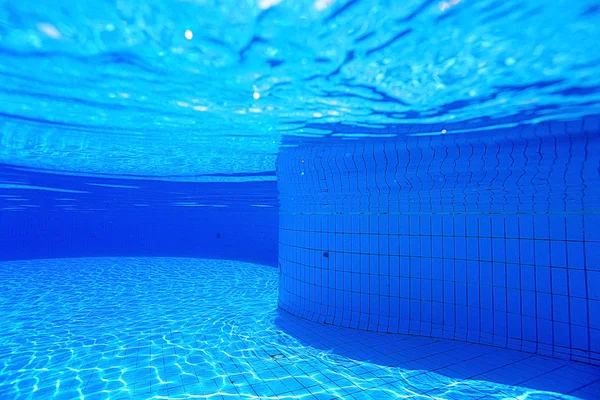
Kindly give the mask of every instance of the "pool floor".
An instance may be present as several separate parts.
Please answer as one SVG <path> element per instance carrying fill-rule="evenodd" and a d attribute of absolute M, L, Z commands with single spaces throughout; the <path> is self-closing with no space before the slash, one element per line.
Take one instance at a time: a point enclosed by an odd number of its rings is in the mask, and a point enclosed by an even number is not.
<path fill-rule="evenodd" d="M 277 310 L 277 270 L 271 267 L 232 261 L 178 258 L 82 258 L 0 262 L 0 399 L 161 399 L 201 398 L 206 399 L 258 398 L 263 399 L 378 399 L 409 398 L 430 399 L 571 398 L 600 399 L 600 367 L 538 356 L 511 350 L 447 340 L 359 331 L 305 321 Z"/>

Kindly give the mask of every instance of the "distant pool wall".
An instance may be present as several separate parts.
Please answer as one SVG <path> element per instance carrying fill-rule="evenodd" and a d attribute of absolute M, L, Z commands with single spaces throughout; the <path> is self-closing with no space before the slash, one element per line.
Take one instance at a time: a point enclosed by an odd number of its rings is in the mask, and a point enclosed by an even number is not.
<path fill-rule="evenodd" d="M 277 167 L 280 202 L 279 266 L 280 270 L 279 307 L 295 315 L 322 323 L 375 331 L 447 338 L 522 350 L 545 355 L 600 364 L 600 118 L 590 118 L 583 121 L 537 125 L 490 131 L 437 134 L 443 127 L 423 127 L 421 132 L 409 132 L 392 139 L 314 140 L 281 149 Z"/>

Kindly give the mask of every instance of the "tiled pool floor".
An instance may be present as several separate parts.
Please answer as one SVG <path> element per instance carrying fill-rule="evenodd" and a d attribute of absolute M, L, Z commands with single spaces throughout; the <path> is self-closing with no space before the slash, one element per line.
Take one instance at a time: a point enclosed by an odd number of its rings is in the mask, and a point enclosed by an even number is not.
<path fill-rule="evenodd" d="M 0 264 L 0 399 L 23 398 L 47 399 L 196 398 L 327 399 L 446 398 L 450 399 L 533 398 L 600 398 L 600 367 L 542 357 L 510 350 L 445 340 L 357 331 L 304 321 L 276 310 L 277 296 L 277 270 L 270 267 L 230 261 L 174 258 L 87 258 L 19 261 Z"/>

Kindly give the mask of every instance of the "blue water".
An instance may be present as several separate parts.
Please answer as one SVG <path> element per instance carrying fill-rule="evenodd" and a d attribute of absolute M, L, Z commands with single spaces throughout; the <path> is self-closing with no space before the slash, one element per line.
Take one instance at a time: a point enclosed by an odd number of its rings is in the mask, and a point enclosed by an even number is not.
<path fill-rule="evenodd" d="M 346 0 L 233 0 L 147 1 L 0 1 L 0 399 L 201 398 L 541 398 L 600 398 L 600 269 L 598 216 L 600 212 L 600 49 L 600 4 L 596 1 Z M 420 329 L 382 329 L 332 317 L 327 303 L 302 285 L 321 275 L 306 273 L 326 265 L 368 265 L 378 276 L 391 257 L 429 259 L 418 246 L 393 250 L 368 243 L 369 250 L 349 251 L 344 246 L 372 235 L 435 237 L 443 260 L 459 232 L 454 220 L 478 214 L 499 216 L 513 247 L 494 241 L 504 251 L 501 263 L 493 257 L 476 281 L 494 288 L 489 301 L 494 318 L 514 306 L 534 325 L 521 324 L 517 345 L 492 337 L 474 340 L 455 325 L 451 335 Z M 473 251 L 464 225 L 463 258 L 451 251 L 452 265 L 486 258 L 481 247 Z M 282 287 L 311 302 L 311 312 L 282 303 Z M 395 216 L 432 222 L 404 231 L 386 220 Z M 349 226 L 353 214 L 376 215 L 378 227 Z M 504 294 L 496 283 L 517 267 L 520 280 Z M 383 289 L 367 280 L 362 287 L 372 296 L 381 296 Z M 299 278 L 297 286 L 278 286 L 283 276 Z M 433 220 L 443 214 L 452 237 Z M 516 303 L 509 290 L 524 290 Z M 370 320 L 384 309 L 371 306 Z M 476 237 L 483 237 L 479 218 Z M 506 297 L 506 307 L 493 302 Z M 357 235 L 346 243 L 344 233 Z"/>
<path fill-rule="evenodd" d="M 557 397 L 556 388 L 576 389 L 599 369 L 490 347 L 402 335 L 388 335 L 313 324 L 277 311 L 277 269 L 249 263 L 200 259 L 138 258 L 91 258 L 15 261 L 2 264 L 0 309 L 3 313 L 4 325 L 0 347 L 3 362 L 0 384 L 2 398 L 262 398 L 268 399 L 289 398 L 525 398 L 540 399 Z M 558 384 L 550 385 L 539 377 L 552 377 Z"/>

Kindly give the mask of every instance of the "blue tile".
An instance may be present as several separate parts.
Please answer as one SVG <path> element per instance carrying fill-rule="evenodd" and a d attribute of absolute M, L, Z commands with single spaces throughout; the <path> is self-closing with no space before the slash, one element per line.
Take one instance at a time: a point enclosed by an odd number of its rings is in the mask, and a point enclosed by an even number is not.
<path fill-rule="evenodd" d="M 506 289 L 502 287 L 494 287 L 493 290 L 493 306 L 495 311 L 501 311 L 505 312 L 507 307 L 507 296 Z"/>
<path fill-rule="evenodd" d="M 520 267 L 516 264 L 506 264 L 506 283 L 508 288 L 513 288 L 517 289 L 521 287 L 520 274 Z"/>
<path fill-rule="evenodd" d="M 421 246 L 420 237 L 418 236 L 410 236 L 409 239 L 409 243 L 410 255 L 413 256 L 419 256 L 421 255 L 420 244 Z"/>
<path fill-rule="evenodd" d="M 454 230 L 454 216 L 452 215 L 444 215 L 442 219 L 442 223 L 443 235 L 446 236 L 453 236 L 455 235 Z"/>
<path fill-rule="evenodd" d="M 600 271 L 600 242 L 596 242 L 586 241 L 584 247 L 585 245 L 585 267 L 590 270 Z M 599 238 L 596 238 L 597 241 Z"/>
<path fill-rule="evenodd" d="M 455 238 L 451 236 L 445 236 L 443 239 L 443 257 L 448 258 L 455 258 Z"/>
<path fill-rule="evenodd" d="M 506 261 L 512 263 L 518 263 L 520 259 L 519 254 L 520 249 L 519 248 L 519 240 L 515 239 L 510 239 L 505 242 L 506 247 L 505 252 L 506 250 Z"/>
<path fill-rule="evenodd" d="M 456 304 L 463 305 L 467 306 L 467 285 L 464 283 L 457 283 L 459 282 L 455 283 L 454 288 L 456 294 L 455 298 Z"/>
<path fill-rule="evenodd" d="M 579 297 L 583 298 L 586 297 L 586 271 L 579 269 L 568 269 L 569 295 Z"/>
<path fill-rule="evenodd" d="M 587 213 L 583 215 L 584 220 L 585 236 L 587 241 L 596 241 L 596 242 L 600 241 L 600 213 Z"/>
<path fill-rule="evenodd" d="M 550 259 L 550 242 L 546 240 L 536 240 L 534 244 L 535 250 L 535 264 L 542 266 L 551 266 Z"/>
<path fill-rule="evenodd" d="M 505 287 L 506 285 L 506 271 L 507 267 L 506 264 L 494 262 L 493 264 L 492 262 L 493 276 L 493 284 L 494 286 L 498 286 Z"/>
<path fill-rule="evenodd" d="M 568 277 L 567 270 L 563 268 L 551 268 L 552 284 L 552 293 L 562 295 L 566 295 L 569 293 L 568 288 Z"/>
<path fill-rule="evenodd" d="M 400 255 L 399 249 L 400 243 L 399 236 L 397 235 L 390 235 L 389 238 L 389 248 L 390 254 L 396 255 Z M 358 247 L 354 247 L 354 240 L 353 242 L 353 249 L 358 249 Z M 358 235 L 354 235 L 352 236 L 357 236 L 357 240 L 358 239 Z"/>
<path fill-rule="evenodd" d="M 520 215 L 519 218 L 519 237 L 523 239 L 534 239 L 534 233 L 533 216 L 529 215 Z"/>
<path fill-rule="evenodd" d="M 576 325 L 569 325 L 570 329 L 571 345 L 574 349 L 585 349 L 589 348 L 589 332 L 588 328 Z"/>
<path fill-rule="evenodd" d="M 379 229 L 376 233 L 383 234 L 388 234 L 390 233 L 389 226 L 389 215 L 380 215 L 379 218 Z"/>
<path fill-rule="evenodd" d="M 566 240 L 566 221 L 564 215 L 549 215 L 549 223 L 550 237 L 554 240 Z"/>
<path fill-rule="evenodd" d="M 443 234 L 442 227 L 442 219 L 443 218 L 438 215 L 432 215 L 431 218 L 431 234 L 434 235 L 441 235 Z"/>
<path fill-rule="evenodd" d="M 467 311 L 468 321 L 467 320 L 468 329 L 472 332 L 479 332 L 480 330 L 480 320 L 481 316 L 480 313 L 480 309 L 477 307 L 468 307 Z"/>
<path fill-rule="evenodd" d="M 463 237 L 467 235 L 466 226 L 466 219 L 464 215 L 455 215 L 454 218 L 454 235 L 457 237 Z"/>
<path fill-rule="evenodd" d="M 522 323 L 522 329 L 523 339 L 532 342 L 537 342 L 538 338 L 537 337 L 537 326 L 536 322 L 537 320 L 533 317 L 524 315 L 521 319 Z"/>
<path fill-rule="evenodd" d="M 410 250 L 408 236 L 404 236 L 400 237 L 400 255 L 403 256 L 407 256 L 410 254 Z"/>
<path fill-rule="evenodd" d="M 432 286 L 432 282 L 425 280 L 418 280 L 416 281 L 420 283 L 420 295 L 422 300 L 430 301 L 432 298 L 431 290 Z"/>
<path fill-rule="evenodd" d="M 488 286 L 481 286 L 480 289 L 480 302 L 482 309 L 487 309 L 491 310 L 493 308 L 492 293 L 492 287 Z"/>
<path fill-rule="evenodd" d="M 467 262 L 462 260 L 455 260 L 454 262 L 455 280 L 458 282 L 463 282 L 463 283 L 467 282 Z"/>
<path fill-rule="evenodd" d="M 454 282 L 455 280 L 455 272 L 454 265 L 455 261 L 452 259 L 443 259 L 442 261 L 443 275 L 443 279 L 446 281 Z"/>
<path fill-rule="evenodd" d="M 479 220 L 478 222 L 479 216 L 477 215 L 468 214 L 470 215 L 466 215 L 466 226 L 467 236 L 471 237 L 475 237 L 475 238 L 479 236 Z"/>
<path fill-rule="evenodd" d="M 433 280 L 432 283 L 432 298 L 434 302 L 442 302 L 443 300 L 443 290 L 442 281 L 440 280 Z"/>
<path fill-rule="evenodd" d="M 507 312 L 517 315 L 521 313 L 521 291 L 513 289 L 509 289 L 507 292 L 507 308 L 508 306 Z"/>
<path fill-rule="evenodd" d="M 553 336 L 552 321 L 543 319 L 537 319 L 537 329 L 538 335 L 537 339 L 539 343 L 552 344 L 553 342 Z"/>
<path fill-rule="evenodd" d="M 536 285 L 536 289 L 539 291 L 549 293 L 551 292 L 551 273 L 549 267 L 538 267 L 535 269 Z"/>
<path fill-rule="evenodd" d="M 431 268 L 432 263 L 432 259 L 428 258 L 424 258 L 422 259 L 421 260 L 421 277 L 424 279 L 430 279 L 432 276 L 432 266 Z"/>
<path fill-rule="evenodd" d="M 420 255 L 423 257 L 431 257 L 432 253 L 431 247 L 432 247 L 431 237 L 429 236 L 421 236 L 420 239 Z"/>
<path fill-rule="evenodd" d="M 523 315 L 534 317 L 537 315 L 536 304 L 536 297 L 535 292 L 529 291 L 521 291 L 522 305 L 522 309 Z"/>
<path fill-rule="evenodd" d="M 372 253 L 377 254 L 379 251 L 379 235 L 369 235 L 369 252 Z"/>
<path fill-rule="evenodd" d="M 479 241 L 477 237 L 470 237 L 466 239 L 467 253 L 467 258 L 471 260 L 478 260 L 479 258 Z M 518 250 L 517 253 L 518 255 Z"/>
<path fill-rule="evenodd" d="M 479 262 L 475 261 L 468 261 L 467 264 L 467 278 L 468 282 L 473 283 L 478 283 L 480 280 L 480 271 Z"/>
<path fill-rule="evenodd" d="M 600 271 L 587 271 L 587 280 L 588 294 L 588 298 L 594 300 L 600 300 Z"/>
<path fill-rule="evenodd" d="M 507 215 L 505 218 L 505 229 L 506 237 L 509 238 L 519 238 L 519 217 L 516 215 Z"/>
<path fill-rule="evenodd" d="M 431 221 L 429 216 L 419 216 L 419 220 L 420 232 L 421 235 L 431 235 Z"/>
<path fill-rule="evenodd" d="M 567 243 L 563 241 L 550 241 L 550 257 L 551 255 L 550 265 L 555 266 L 566 267 L 567 263 Z"/>
<path fill-rule="evenodd" d="M 491 220 L 490 216 L 486 215 L 482 215 L 479 219 L 479 236 L 482 237 L 491 237 Z"/>
<path fill-rule="evenodd" d="M 505 220 L 504 216 L 500 215 L 493 215 L 492 218 L 492 230 L 491 228 L 492 237 L 497 238 L 505 238 Z"/>
<path fill-rule="evenodd" d="M 521 316 L 514 314 L 508 314 L 508 320 L 507 333 L 509 338 L 521 339 L 522 335 Z"/>
<path fill-rule="evenodd" d="M 490 287 L 493 283 L 493 269 L 492 265 L 494 265 L 490 262 L 481 262 L 479 263 L 480 275 L 480 283 L 483 285 L 490 285 Z"/>
<path fill-rule="evenodd" d="M 571 268 L 583 269 L 585 265 L 584 260 L 584 247 L 582 242 L 568 242 L 567 247 L 568 267 Z"/>
<path fill-rule="evenodd" d="M 534 216 L 534 221 L 533 219 L 534 224 L 535 236 L 536 239 L 550 239 L 550 231 L 549 218 L 547 214 L 539 214 Z"/>
<path fill-rule="evenodd" d="M 552 296 L 548 293 L 542 293 L 538 292 L 536 297 L 537 299 L 537 317 L 549 320 L 553 319 L 552 318 Z"/>
<path fill-rule="evenodd" d="M 567 229 L 567 239 L 570 240 L 582 241 L 584 233 L 583 224 L 583 215 L 579 214 L 571 214 L 566 217 Z"/>
<path fill-rule="evenodd" d="M 506 258 L 506 243 L 505 239 L 501 239 L 495 238 L 496 239 L 492 239 L 492 257 L 493 261 L 505 262 Z"/>
<path fill-rule="evenodd" d="M 527 240 L 523 239 L 519 241 L 520 252 L 519 250 L 520 260 L 521 264 L 525 264 L 534 265 L 534 240 Z"/>
<path fill-rule="evenodd" d="M 580 326 L 587 327 L 588 325 L 588 304 L 587 300 L 578 298 L 570 297 L 569 300 L 569 307 L 570 323 Z"/>

